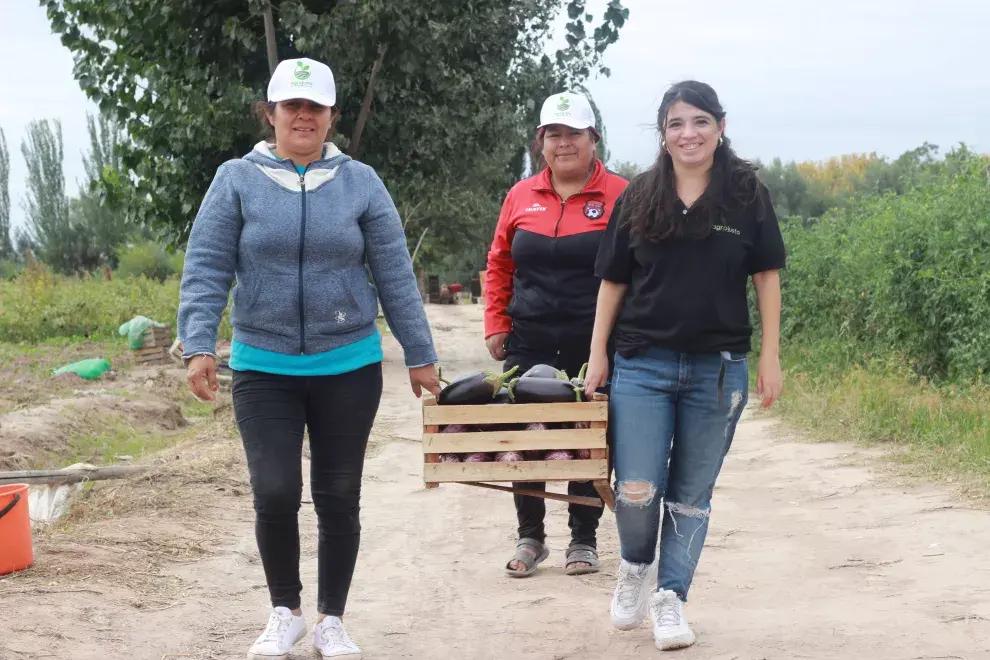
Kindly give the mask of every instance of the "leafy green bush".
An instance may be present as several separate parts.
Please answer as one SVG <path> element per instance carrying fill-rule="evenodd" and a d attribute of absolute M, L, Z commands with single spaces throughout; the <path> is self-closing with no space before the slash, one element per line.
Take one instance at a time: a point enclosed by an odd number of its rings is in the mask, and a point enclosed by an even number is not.
<path fill-rule="evenodd" d="M 783 222 L 789 257 L 788 268 L 782 275 L 784 301 L 782 334 L 788 343 L 808 347 L 825 340 L 838 340 L 853 356 L 903 355 L 917 374 L 931 378 L 953 380 L 979 378 L 990 370 L 990 222 L 990 177 L 986 161 L 974 156 L 967 163 L 939 181 L 904 193 L 867 198 L 829 213 L 809 227 L 799 221 Z"/>
<path fill-rule="evenodd" d="M 81 278 L 55 276 L 36 263 L 14 281 L 0 281 L 0 341 L 38 341 L 59 337 L 116 338 L 119 326 L 136 315 L 142 315 L 173 326 L 174 334 L 178 305 L 179 280 L 174 276 L 160 282 L 144 277 L 114 278 L 108 281 L 97 276 Z M 220 328 L 220 337 L 229 339 L 232 333 L 226 314 Z"/>
<path fill-rule="evenodd" d="M 0 259 L 0 280 L 13 280 L 23 269 L 22 265 L 15 261 L 7 259 Z"/>
<path fill-rule="evenodd" d="M 156 243 L 148 241 L 135 244 L 120 251 L 117 275 L 124 277 L 137 277 L 142 276 L 163 283 L 168 277 L 176 274 L 176 263 L 173 255 L 169 255 L 166 250 Z"/>

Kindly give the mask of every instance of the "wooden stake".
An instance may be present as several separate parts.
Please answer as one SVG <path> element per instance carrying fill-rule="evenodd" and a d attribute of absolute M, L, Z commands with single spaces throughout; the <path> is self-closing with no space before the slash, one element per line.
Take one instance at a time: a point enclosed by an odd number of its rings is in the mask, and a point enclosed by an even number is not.
<path fill-rule="evenodd" d="M 517 488 L 479 482 L 455 482 L 464 485 L 473 486 L 508 492 L 576 504 L 601 508 L 603 504 L 602 500 L 590 497 L 578 496 L 556 493 L 548 491 L 540 491 Z"/>
<path fill-rule="evenodd" d="M 0 484 L 22 483 L 31 484 L 62 484 L 122 478 L 138 475 L 147 471 L 148 467 L 140 466 L 107 466 L 89 469 L 39 470 L 29 470 L 0 472 Z"/>

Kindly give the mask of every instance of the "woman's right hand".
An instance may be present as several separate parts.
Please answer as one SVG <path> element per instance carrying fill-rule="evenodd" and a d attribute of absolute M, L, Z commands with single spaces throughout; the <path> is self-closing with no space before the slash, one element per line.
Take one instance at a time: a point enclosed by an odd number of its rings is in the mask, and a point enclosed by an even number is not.
<path fill-rule="evenodd" d="M 609 362 L 607 354 L 603 351 L 598 353 L 592 353 L 590 357 L 584 380 L 584 394 L 589 400 L 594 395 L 597 389 L 603 387 L 607 382 Z"/>
<path fill-rule="evenodd" d="M 509 333 L 497 333 L 486 338 L 486 345 L 492 358 L 497 361 L 501 361 L 505 359 L 505 343 Z"/>
<path fill-rule="evenodd" d="M 190 359 L 187 365 L 187 379 L 191 392 L 201 400 L 211 401 L 215 400 L 214 392 L 218 390 L 216 374 L 216 360 L 211 355 L 197 355 Z"/>

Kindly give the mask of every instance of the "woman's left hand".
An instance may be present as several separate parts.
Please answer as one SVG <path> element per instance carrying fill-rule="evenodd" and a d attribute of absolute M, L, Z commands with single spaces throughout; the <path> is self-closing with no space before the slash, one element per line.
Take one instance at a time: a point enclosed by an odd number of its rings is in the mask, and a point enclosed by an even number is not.
<path fill-rule="evenodd" d="M 759 358 L 757 370 L 757 392 L 762 398 L 762 408 L 770 408 L 778 398 L 782 389 L 782 375 L 778 356 L 763 353 Z"/>
<path fill-rule="evenodd" d="M 410 382 L 413 392 L 418 399 L 422 394 L 422 388 L 430 392 L 435 396 L 439 395 L 441 389 L 438 375 L 434 364 L 429 364 L 424 366 L 409 368 L 409 375 Z"/>

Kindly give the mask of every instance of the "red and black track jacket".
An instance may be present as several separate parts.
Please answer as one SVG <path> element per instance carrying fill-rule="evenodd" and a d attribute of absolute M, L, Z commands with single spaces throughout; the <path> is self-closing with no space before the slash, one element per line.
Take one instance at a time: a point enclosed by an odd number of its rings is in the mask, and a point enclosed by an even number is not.
<path fill-rule="evenodd" d="M 505 198 L 488 256 L 485 283 L 485 336 L 511 331 L 514 321 L 534 321 L 547 325 L 548 330 L 586 325 L 587 335 L 591 334 L 600 282 L 593 271 L 601 237 L 606 227 L 616 199 L 629 183 L 626 179 L 607 170 L 601 161 L 596 159 L 594 172 L 584 188 L 564 202 L 552 187 L 549 169 L 517 183 Z"/>

